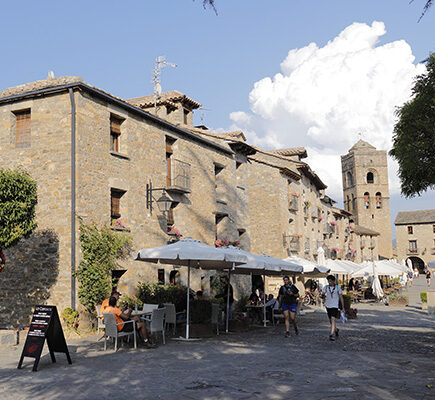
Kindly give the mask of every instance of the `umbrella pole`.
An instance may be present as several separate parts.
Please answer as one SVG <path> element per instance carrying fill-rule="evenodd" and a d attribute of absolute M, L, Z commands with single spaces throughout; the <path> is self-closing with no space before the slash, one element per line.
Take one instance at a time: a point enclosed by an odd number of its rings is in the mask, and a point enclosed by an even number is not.
<path fill-rule="evenodd" d="M 264 291 L 263 310 L 263 324 L 265 328 L 266 326 L 266 290 L 265 273 L 263 276 L 264 287 Z"/>
<path fill-rule="evenodd" d="M 226 315 L 226 333 L 228 333 L 229 323 L 229 316 L 230 304 L 229 300 L 230 294 L 230 283 L 231 271 L 229 271 L 228 274 L 228 281 L 227 294 Z"/>
<path fill-rule="evenodd" d="M 187 301 L 186 320 L 186 338 L 188 341 L 189 337 L 189 327 L 190 321 L 189 323 L 190 315 L 190 274 L 191 262 L 189 259 L 188 264 L 188 268 L 187 287 Z"/>

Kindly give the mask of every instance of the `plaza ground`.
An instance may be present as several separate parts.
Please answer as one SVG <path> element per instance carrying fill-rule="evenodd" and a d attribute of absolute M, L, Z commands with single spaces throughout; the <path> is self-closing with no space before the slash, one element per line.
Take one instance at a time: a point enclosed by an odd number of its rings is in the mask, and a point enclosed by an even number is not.
<path fill-rule="evenodd" d="M 42 397 L 46 399 L 204 399 L 290 399 L 435 399 L 435 320 L 422 310 L 417 294 L 426 287 L 422 278 L 409 291 L 411 302 L 409 307 L 388 307 L 376 303 L 358 304 L 358 319 L 340 326 L 340 337 L 335 343 L 328 340 L 328 323 L 326 314 L 310 310 L 299 318 L 301 334 L 285 339 L 282 324 L 275 327 L 253 328 L 246 332 L 230 334 L 188 343 L 168 340 L 166 345 L 149 350 L 142 347 L 136 350 L 124 347 L 116 353 L 112 349 L 104 352 L 102 342 L 96 342 L 96 336 L 68 341 L 73 363 L 68 365 L 63 354 L 57 355 L 57 364 L 52 364 L 47 353 L 41 361 L 38 372 L 31 372 L 31 359 L 26 359 L 25 369 L 16 370 L 22 346 L 5 346 L 0 349 L 0 388 L 3 399 L 26 399 Z"/>

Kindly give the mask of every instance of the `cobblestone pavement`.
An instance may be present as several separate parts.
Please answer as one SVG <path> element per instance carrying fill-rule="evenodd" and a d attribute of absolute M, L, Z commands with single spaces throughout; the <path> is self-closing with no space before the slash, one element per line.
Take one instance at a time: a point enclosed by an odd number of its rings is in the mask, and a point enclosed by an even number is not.
<path fill-rule="evenodd" d="M 112 350 L 104 352 L 102 342 L 96 343 L 96 337 L 68 341 L 74 365 L 67 365 L 64 355 L 58 354 L 58 363 L 52 364 L 47 353 L 41 361 L 38 372 L 31 372 L 31 359 L 27 359 L 23 370 L 16 369 L 22 347 L 5 347 L 0 350 L 0 384 L 1 398 L 14 400 L 34 398 L 55 399 L 203 399 L 314 399 L 435 399 L 435 320 L 416 307 L 396 308 L 375 304 L 358 304 L 358 319 L 341 326 L 339 339 L 335 342 L 328 341 L 328 321 L 325 313 L 309 311 L 300 318 L 300 335 L 287 339 L 283 337 L 283 327 L 253 328 L 248 332 L 230 334 L 188 343 L 168 340 L 166 345 L 150 350 L 141 347 L 138 351 L 124 347 L 115 354 Z"/>

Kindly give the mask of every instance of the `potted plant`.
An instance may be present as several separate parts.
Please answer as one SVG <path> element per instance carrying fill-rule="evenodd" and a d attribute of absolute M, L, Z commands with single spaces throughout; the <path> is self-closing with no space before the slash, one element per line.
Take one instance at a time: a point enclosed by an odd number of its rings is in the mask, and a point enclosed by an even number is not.
<path fill-rule="evenodd" d="M 420 292 L 420 297 L 422 304 L 422 308 L 423 310 L 427 310 L 427 291 L 422 291 L 424 292 Z"/>

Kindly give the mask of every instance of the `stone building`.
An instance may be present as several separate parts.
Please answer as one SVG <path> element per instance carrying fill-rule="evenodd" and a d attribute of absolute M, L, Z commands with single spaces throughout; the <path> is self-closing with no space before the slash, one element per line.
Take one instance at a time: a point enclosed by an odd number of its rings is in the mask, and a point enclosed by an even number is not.
<path fill-rule="evenodd" d="M 265 253 L 280 258 L 295 255 L 316 261 L 319 245 L 330 257 L 361 260 L 360 248 L 361 233 L 353 224 L 351 212 L 335 208 L 334 201 L 325 194 L 326 186 L 303 159 L 307 156 L 305 148 L 266 150 L 250 145 L 241 131 L 218 133 L 193 125 L 193 112 L 201 105 L 180 92 L 174 91 L 163 94 L 157 102 L 150 96 L 124 100 L 86 83 L 79 77 L 64 77 L 29 83 L 0 92 L 0 168 L 24 167 L 38 183 L 37 230 L 31 236 L 5 252 L 8 262 L 0 281 L 0 326 L 27 323 L 32 307 L 38 303 L 57 304 L 61 310 L 68 306 L 78 307 L 77 286 L 73 273 L 80 261 L 79 220 L 109 225 L 115 220 L 121 220 L 133 240 L 133 249 L 163 245 L 172 239 L 167 227 L 174 226 L 186 237 L 191 237 L 213 246 L 216 239 L 239 240 L 242 248 L 257 254 Z M 178 273 L 183 284 L 186 279 L 186 269 L 127 260 L 121 263 L 113 277 L 121 277 L 118 286 L 123 293 L 133 295 L 138 281 L 167 282 L 174 273 Z M 192 275 L 192 289 L 209 291 L 212 272 L 195 270 Z M 251 290 L 251 277 L 242 276 L 233 278 L 236 297 Z M 160 212 L 156 200 L 164 193 L 171 198 L 171 209 L 166 213 Z M 147 202 L 149 186 L 160 189 L 152 192 L 152 210 Z"/>
<path fill-rule="evenodd" d="M 426 210 L 404 211 L 398 213 L 395 220 L 396 238 L 397 256 L 399 260 L 406 260 L 411 259 L 413 266 L 418 268 L 422 273 L 426 264 L 435 259 L 435 209 Z"/>
<path fill-rule="evenodd" d="M 349 151 L 348 154 L 341 156 L 344 208 L 351 213 L 356 224 L 367 228 L 371 231 L 379 233 L 379 256 L 383 258 L 392 258 L 392 240 L 390 216 L 388 176 L 387 156 L 385 151 L 378 150 L 373 146 L 363 140 L 359 140 Z"/>
<path fill-rule="evenodd" d="M 112 220 L 120 218 L 133 239 L 134 249 L 162 245 L 168 242 L 168 224 L 174 224 L 185 237 L 192 237 L 212 245 L 218 235 L 234 241 L 243 235 L 243 241 L 249 248 L 249 231 L 246 208 L 236 189 L 237 185 L 243 185 L 246 178 L 243 172 L 248 146 L 239 152 L 231 148 L 231 144 L 217 143 L 154 116 L 142 109 L 92 86 L 75 77 L 64 77 L 31 83 L 0 92 L 0 168 L 12 168 L 22 166 L 27 169 L 38 183 L 37 230 L 30 238 L 5 251 L 9 266 L 2 273 L 0 284 L 0 325 L 25 323 L 34 304 L 48 301 L 61 307 L 78 306 L 76 281 L 71 274 L 79 262 L 78 217 L 101 224 L 110 224 Z M 138 281 L 144 280 L 168 282 L 173 266 L 158 266 L 127 260 L 119 267 L 125 272 L 119 283 L 121 292 L 132 294 Z M 154 201 L 154 210 L 146 209 L 147 187 L 151 182 L 154 188 L 164 188 L 173 201 L 171 209 L 167 216 L 162 215 Z M 194 271 L 192 279 L 192 288 L 208 287 L 210 272 Z M 247 278 L 241 277 L 235 286 L 240 290 L 248 291 Z M 181 281 L 185 280 L 186 269 L 180 267 Z M 152 194 L 157 199 L 163 192 L 157 191 Z M 17 314 L 10 318 L 10 310 Z"/>

